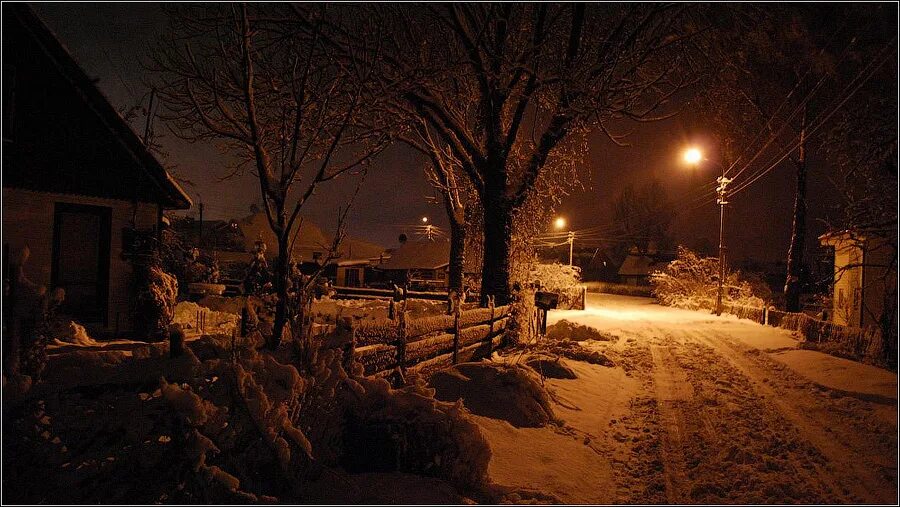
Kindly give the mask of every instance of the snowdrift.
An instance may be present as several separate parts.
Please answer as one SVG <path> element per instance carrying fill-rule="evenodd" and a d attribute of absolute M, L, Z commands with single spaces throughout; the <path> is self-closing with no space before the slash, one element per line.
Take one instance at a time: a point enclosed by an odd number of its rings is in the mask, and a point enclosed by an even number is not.
<path fill-rule="evenodd" d="M 454 402 L 461 400 L 466 408 L 478 415 L 504 420 L 517 427 L 542 427 L 556 420 L 550 397 L 533 371 L 524 367 L 482 362 L 478 363 L 462 363 L 443 371 L 435 372 L 427 384 L 435 390 L 435 398 L 443 401 Z"/>

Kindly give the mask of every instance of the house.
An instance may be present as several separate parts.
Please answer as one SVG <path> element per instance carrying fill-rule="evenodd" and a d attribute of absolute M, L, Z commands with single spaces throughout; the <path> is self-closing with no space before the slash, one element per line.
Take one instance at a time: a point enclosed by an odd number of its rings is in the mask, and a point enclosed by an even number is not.
<path fill-rule="evenodd" d="M 642 252 L 636 246 L 631 248 L 628 254 L 621 265 L 618 271 L 618 275 L 620 282 L 628 285 L 639 286 L 645 286 L 650 284 L 650 273 L 664 269 L 667 264 L 676 258 L 676 254 L 669 252 L 660 252 L 650 246 L 646 252 Z"/>
<path fill-rule="evenodd" d="M 896 294 L 897 273 L 891 268 L 896 251 L 896 247 L 883 238 L 870 236 L 852 231 L 845 230 L 825 234 L 819 237 L 820 244 L 834 249 L 834 275 L 832 305 L 830 320 L 837 324 L 855 327 L 878 326 L 886 298 Z"/>
<path fill-rule="evenodd" d="M 30 255 L 21 266 L 15 266 L 15 284 L 21 279 L 31 287 L 63 288 L 66 295 L 60 311 L 93 330 L 129 329 L 131 291 L 129 285 L 132 269 L 127 255 L 136 231 L 159 233 L 164 209 L 189 209 L 191 200 L 155 158 L 52 33 L 25 4 L 3 4 L 3 188 L 2 192 L 4 268 L 17 264 L 27 249 Z M 4 274 L 10 280 L 11 269 Z"/>
<path fill-rule="evenodd" d="M 420 289 L 432 289 L 437 290 L 446 289 L 448 283 L 450 248 L 449 240 L 407 240 L 392 252 L 390 258 L 377 268 L 384 274 L 386 280 L 402 285 L 408 280 L 412 287 Z"/>
<path fill-rule="evenodd" d="M 257 241 L 262 241 L 266 246 L 265 255 L 270 264 L 278 254 L 277 240 L 263 211 L 257 211 L 243 218 L 230 220 L 203 220 L 203 249 L 216 257 L 223 272 L 231 273 L 231 279 L 237 271 L 242 273 L 255 250 Z M 346 236 L 339 246 L 337 251 L 322 273 L 337 285 L 360 287 L 377 278 L 374 268 L 390 256 L 385 249 L 378 245 Z M 332 239 L 315 224 L 308 220 L 298 220 L 293 227 L 293 259 L 299 263 L 301 271 L 308 274 L 318 271 L 327 258 L 332 245 Z M 189 220 L 180 220 L 179 233 L 188 244 L 198 244 L 200 224 Z"/>

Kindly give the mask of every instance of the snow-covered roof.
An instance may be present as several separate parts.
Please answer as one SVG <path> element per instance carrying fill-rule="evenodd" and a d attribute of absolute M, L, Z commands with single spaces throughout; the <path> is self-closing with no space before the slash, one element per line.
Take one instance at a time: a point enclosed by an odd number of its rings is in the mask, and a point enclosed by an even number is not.
<path fill-rule="evenodd" d="M 443 240 L 428 240 L 414 241 L 410 240 L 404 243 L 392 252 L 390 259 L 378 267 L 387 270 L 432 269 L 438 269 L 449 265 L 450 247 L 449 241 Z"/>
<path fill-rule="evenodd" d="M 630 253 L 623 262 L 618 271 L 618 275 L 623 276 L 649 276 L 652 272 L 663 269 L 668 262 L 673 260 L 674 256 L 670 254 L 661 254 L 653 255 Z"/>
<path fill-rule="evenodd" d="M 192 203 L 190 198 L 148 149 L 123 118 L 110 103 L 54 34 L 38 17 L 27 4 L 21 3 L 4 7 L 4 29 L 9 28 L 6 18 L 11 19 L 10 24 L 17 23 L 23 32 L 13 31 L 13 33 L 25 33 L 53 63 L 63 82 L 78 91 L 77 95 L 96 116 L 117 142 L 109 145 L 117 148 L 123 148 L 139 169 L 151 183 L 149 188 L 142 188 L 138 199 L 153 194 L 154 200 L 168 209 L 189 209 Z M 96 187 L 93 192 L 121 193 L 122 189 L 110 182 L 105 188 L 93 181 Z M 60 191 L 53 186 L 61 184 L 49 176 L 44 176 L 40 190 Z M 4 172 L 4 184 L 16 183 L 16 172 Z M 126 167 L 112 164 L 103 171 L 127 171 Z M 80 182 L 74 181 L 64 183 L 70 187 L 75 187 Z M 12 41 L 18 48 L 24 41 Z M 27 179 L 21 182 L 27 186 L 31 182 Z M 106 179 L 113 182 L 107 173 Z M 28 58 L 36 58 L 35 54 Z"/>

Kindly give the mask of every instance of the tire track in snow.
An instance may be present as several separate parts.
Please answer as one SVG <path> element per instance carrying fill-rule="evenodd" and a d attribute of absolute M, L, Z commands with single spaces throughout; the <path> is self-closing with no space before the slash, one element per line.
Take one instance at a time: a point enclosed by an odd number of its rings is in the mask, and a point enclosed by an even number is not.
<path fill-rule="evenodd" d="M 692 432 L 688 425 L 684 407 L 693 397 L 693 392 L 685 374 L 673 359 L 671 349 L 667 347 L 651 344 L 650 349 L 653 362 L 653 384 L 655 388 L 662 431 L 662 455 L 667 499 L 670 504 L 684 504 L 687 498 L 685 488 L 687 477 L 684 449 Z"/>
<path fill-rule="evenodd" d="M 873 503 L 891 502 L 894 498 L 885 498 L 875 492 L 883 489 L 883 483 L 872 478 L 870 474 L 860 468 L 857 463 L 866 457 L 857 454 L 834 438 L 819 421 L 815 421 L 791 405 L 788 398 L 778 393 L 767 382 L 773 375 L 764 370 L 722 335 L 699 332 L 694 335 L 702 344 L 708 346 L 748 379 L 754 391 L 773 405 L 784 419 L 797 429 L 800 437 L 804 439 L 825 457 L 827 461 L 826 466 L 816 466 L 817 476 L 810 477 L 828 489 L 830 485 L 840 485 L 844 493 L 850 496 L 847 500 L 852 502 Z"/>

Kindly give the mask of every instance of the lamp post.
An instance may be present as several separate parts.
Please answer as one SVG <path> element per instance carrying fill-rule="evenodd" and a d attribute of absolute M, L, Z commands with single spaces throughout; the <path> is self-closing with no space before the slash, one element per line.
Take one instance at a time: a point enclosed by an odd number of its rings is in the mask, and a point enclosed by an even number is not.
<path fill-rule="evenodd" d="M 718 185 L 716 191 L 718 195 L 716 201 L 720 208 L 720 217 L 718 259 L 719 268 L 717 290 L 716 304 L 713 312 L 717 315 L 721 315 L 725 272 L 725 252 L 726 248 L 724 242 L 724 219 L 725 207 L 728 203 L 727 198 L 727 185 L 733 180 L 725 176 L 726 170 L 720 163 L 719 166 L 722 170 L 722 175 L 717 178 Z M 684 154 L 684 160 L 688 163 L 694 166 L 695 170 L 701 161 L 708 161 L 698 148 L 688 148 Z"/>
<path fill-rule="evenodd" d="M 575 236 L 574 232 L 570 230 L 567 236 L 567 242 L 569 245 L 569 266 L 573 266 L 573 256 L 574 242 Z M 554 223 L 556 230 L 563 230 L 566 226 L 566 220 L 562 217 L 557 217 Z"/>

